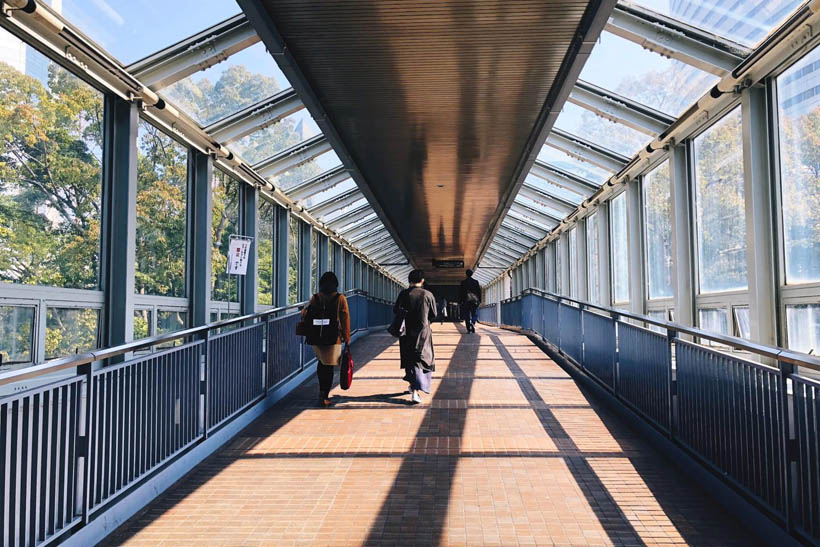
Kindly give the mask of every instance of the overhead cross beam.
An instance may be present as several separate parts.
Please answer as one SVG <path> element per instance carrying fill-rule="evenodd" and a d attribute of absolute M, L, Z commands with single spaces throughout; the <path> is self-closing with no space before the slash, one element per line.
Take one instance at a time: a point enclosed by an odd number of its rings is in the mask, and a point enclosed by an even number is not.
<path fill-rule="evenodd" d="M 511 229 L 520 231 L 538 239 L 539 240 L 546 236 L 550 228 L 526 222 L 510 215 L 506 215 L 502 222 L 502 226 L 506 226 Z"/>
<path fill-rule="evenodd" d="M 239 14 L 154 54 L 127 67 L 127 70 L 145 85 L 156 91 L 183 79 L 190 75 L 210 67 L 226 59 L 230 56 L 260 41 L 260 39 L 253 27 L 243 14 Z"/>
<path fill-rule="evenodd" d="M 374 213 L 374 211 L 368 202 L 353 210 L 347 212 L 343 215 L 327 223 L 329 228 L 338 232 L 346 227 L 359 221 Z"/>
<path fill-rule="evenodd" d="M 723 77 L 739 65 L 743 58 L 749 55 L 750 50 L 738 45 L 702 31 L 676 20 L 637 6 L 629 6 L 617 5 L 606 26 L 606 30 L 663 56 L 678 60 L 704 71 Z"/>
<path fill-rule="evenodd" d="M 580 177 L 562 170 L 552 165 L 536 160 L 531 169 L 530 173 L 551 183 L 573 192 L 586 196 L 590 195 L 599 189 L 599 185 Z"/>
<path fill-rule="evenodd" d="M 391 236 L 388 231 L 385 235 L 370 241 L 366 242 L 362 245 L 357 245 L 358 248 L 364 253 L 368 255 L 389 246 L 395 246 Z"/>
<path fill-rule="evenodd" d="M 503 267 L 509 266 L 509 265 L 517 260 L 517 258 L 513 258 L 500 255 L 492 248 L 488 248 L 486 255 L 486 257 L 492 260 L 497 264 Z"/>
<path fill-rule="evenodd" d="M 674 118 L 636 102 L 589 83 L 579 80 L 575 85 L 569 96 L 568 101 L 588 110 L 610 121 L 622 124 L 650 136 L 656 136 L 664 131 L 674 122 Z"/>
<path fill-rule="evenodd" d="M 286 89 L 278 94 L 253 104 L 239 111 L 213 123 L 206 127 L 205 131 L 211 135 L 216 141 L 226 144 L 240 139 L 252 133 L 270 126 L 278 122 L 284 118 L 303 109 L 304 105 L 293 89 Z"/>
<path fill-rule="evenodd" d="M 287 191 L 287 196 L 294 200 L 299 201 L 305 199 L 318 193 L 331 188 L 344 181 L 351 178 L 345 167 L 341 165 L 323 172 L 316 176 L 301 183 Z"/>
<path fill-rule="evenodd" d="M 354 203 L 364 197 L 356 186 L 349 190 L 315 205 L 309 209 L 310 214 L 315 217 L 320 218 Z"/>
<path fill-rule="evenodd" d="M 520 215 L 526 218 L 529 218 L 538 223 L 546 228 L 550 228 L 561 222 L 561 219 L 550 215 L 544 212 L 536 210 L 529 206 L 518 201 L 514 201 L 509 211 L 514 214 Z"/>
<path fill-rule="evenodd" d="M 351 228 L 348 228 L 339 232 L 340 235 L 349 241 L 358 236 L 369 231 L 377 226 L 381 225 L 381 220 L 375 215 L 373 218 Z"/>
<path fill-rule="evenodd" d="M 527 252 L 531 247 L 512 238 L 506 235 L 499 230 L 496 234 L 495 242 L 506 245 L 510 246 L 514 250 L 519 253 L 519 256 Z"/>
<path fill-rule="evenodd" d="M 523 233 L 512 230 L 506 226 L 502 225 L 497 233 L 507 238 L 515 241 L 530 248 L 538 242 L 539 240 Z"/>
<path fill-rule="evenodd" d="M 279 175 L 332 149 L 331 145 L 324 136 L 320 134 L 292 146 L 254 165 L 253 168 L 262 176 L 267 178 Z"/>
<path fill-rule="evenodd" d="M 631 159 L 626 157 L 569 133 L 554 128 L 547 138 L 546 144 L 551 146 L 583 161 L 586 161 L 608 171 L 619 172 Z"/>
<path fill-rule="evenodd" d="M 489 246 L 489 250 L 497 256 L 502 258 L 507 259 L 511 262 L 514 262 L 520 258 L 521 254 L 517 254 L 509 249 L 505 247 L 501 247 L 498 242 L 494 240 L 492 244 Z"/>
<path fill-rule="evenodd" d="M 373 255 L 372 259 L 378 263 L 385 262 L 393 262 L 399 259 L 404 258 L 402 251 L 395 246 L 385 251 Z"/>
<path fill-rule="evenodd" d="M 347 239 L 352 244 L 357 245 L 361 242 L 372 240 L 374 236 L 379 236 L 387 232 L 383 225 L 381 225 L 364 233 L 355 238 Z"/>
<path fill-rule="evenodd" d="M 574 203 L 546 192 L 525 182 L 522 186 L 518 195 L 532 200 L 538 202 L 543 202 L 548 206 L 565 215 L 571 214 L 582 200 L 581 198 L 578 203 Z"/>

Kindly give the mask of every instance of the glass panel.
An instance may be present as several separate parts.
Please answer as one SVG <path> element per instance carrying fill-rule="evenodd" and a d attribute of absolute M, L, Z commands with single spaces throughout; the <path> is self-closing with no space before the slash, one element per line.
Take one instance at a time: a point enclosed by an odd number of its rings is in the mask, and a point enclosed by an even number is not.
<path fill-rule="evenodd" d="M 596 212 L 587 217 L 586 223 L 588 278 L 588 301 L 595 303 L 599 302 L 600 291 L 599 270 L 598 225 L 598 217 Z"/>
<path fill-rule="evenodd" d="M 309 208 L 326 200 L 330 199 L 356 187 L 356 185 L 352 178 L 343 181 L 330 188 L 317 193 L 303 200 L 302 202 L 304 206 Z"/>
<path fill-rule="evenodd" d="M 552 206 L 547 201 L 537 201 L 529 198 L 529 197 L 518 195 L 520 196 L 516 196 L 515 201 L 538 211 L 541 211 L 545 214 L 556 219 L 561 219 L 568 215 L 563 210 L 559 210 Z"/>
<path fill-rule="evenodd" d="M 212 184 L 213 197 L 212 206 L 212 276 L 211 299 L 215 301 L 223 301 L 238 302 L 238 276 L 230 276 L 227 272 L 227 258 L 230 242 L 230 237 L 239 233 L 238 223 L 239 207 L 239 182 L 221 171 L 215 169 Z"/>
<path fill-rule="evenodd" d="M 51 6 L 120 61 L 129 64 L 182 40 L 239 13 L 236 3 L 220 0 L 175 0 L 171 2 L 158 2 L 154 0 L 51 0 Z"/>
<path fill-rule="evenodd" d="M 778 78 L 780 160 L 786 283 L 791 284 L 820 281 L 820 140 L 817 135 L 820 124 L 820 105 L 817 98 L 818 94 L 817 80 L 820 67 L 820 49 L 816 49 Z"/>
<path fill-rule="evenodd" d="M 322 154 L 311 160 L 301 164 L 292 169 L 274 177 L 269 179 L 283 189 L 287 190 L 334 167 L 341 165 L 341 161 L 335 153 L 331 150 Z"/>
<path fill-rule="evenodd" d="M 299 246 L 300 222 L 297 217 L 291 216 L 289 220 L 288 249 L 288 304 L 294 304 L 298 302 L 299 261 Z"/>
<path fill-rule="evenodd" d="M 647 265 L 649 299 L 665 298 L 674 296 L 673 281 L 671 211 L 671 187 L 669 162 L 666 161 L 644 177 L 643 187 L 644 195 Z"/>
<path fill-rule="evenodd" d="M 46 317 L 45 359 L 52 359 L 86 351 L 98 347 L 99 320 L 100 310 L 89 308 L 56 308 L 48 307 Z"/>
<path fill-rule="evenodd" d="M 318 292 L 318 281 L 319 277 L 318 268 L 318 234 L 315 230 L 311 230 L 311 276 L 310 285 L 313 292 Z"/>
<path fill-rule="evenodd" d="M 655 319 L 659 321 L 665 321 L 667 315 L 665 310 L 651 310 L 646 313 L 650 318 Z M 649 329 L 658 332 L 663 333 L 667 332 L 665 328 L 655 325 L 650 324 L 647 325 Z"/>
<path fill-rule="evenodd" d="M 6 365 L 28 362 L 32 361 L 32 343 L 34 328 L 34 307 L 10 306 L 0 306 L 0 370 Z"/>
<path fill-rule="evenodd" d="M 275 219 L 275 205 L 265 200 L 259 199 L 257 235 L 258 270 L 257 302 L 261 305 L 273 305 L 273 292 L 274 282 L 273 275 L 274 237 L 275 229 L 274 225 Z"/>
<path fill-rule="evenodd" d="M 576 204 L 579 204 L 587 197 L 559 186 L 533 175 L 528 175 L 526 179 L 526 183 L 545 192 Z"/>
<path fill-rule="evenodd" d="M 290 86 L 262 42 L 260 42 L 233 55 L 224 61 L 175 83 L 159 92 L 172 104 L 180 109 L 201 125 L 205 126 L 269 97 Z"/>
<path fill-rule="evenodd" d="M 151 336 L 152 318 L 152 311 L 148 309 L 135 309 L 134 312 L 133 339 L 137 340 Z"/>
<path fill-rule="evenodd" d="M 2 137 L 0 145 L 0 250 L 0 281 L 25 284 L 87 289 L 97 289 L 100 236 L 103 99 L 101 94 L 4 30 L 0 29 L 0 121 Z"/>
<path fill-rule="evenodd" d="M 539 152 L 538 157 L 539 160 L 557 168 L 585 179 L 591 182 L 599 185 L 606 181 L 611 175 L 611 173 L 592 164 L 575 158 L 562 151 L 547 145 L 544 145 Z"/>
<path fill-rule="evenodd" d="M 186 223 L 187 166 L 187 149 L 146 121 L 140 120 L 138 135 L 138 167 L 135 293 L 163 296 L 185 297 Z"/>
<path fill-rule="evenodd" d="M 739 2 L 735 0 L 634 0 L 639 4 L 659 13 L 669 16 L 702 30 L 716 34 L 743 45 L 751 47 L 763 40 L 770 32 L 782 23 L 804 0 L 775 0 Z"/>
<path fill-rule="evenodd" d="M 349 212 L 357 209 L 368 203 L 366 198 L 362 197 L 362 198 L 344 208 L 338 209 L 326 215 L 321 217 L 321 220 L 326 223 L 332 222 L 344 216 Z"/>
<path fill-rule="evenodd" d="M 581 79 L 673 116 L 678 116 L 718 82 L 718 77 L 682 63 L 651 52 L 632 42 L 608 32 L 603 32 L 581 73 Z"/>
<path fill-rule="evenodd" d="M 569 250 L 570 260 L 569 264 L 570 268 L 570 297 L 577 298 L 580 279 L 578 279 L 577 248 L 577 228 L 574 228 L 569 231 Z"/>
<path fill-rule="evenodd" d="M 180 330 L 186 327 L 187 323 L 187 311 L 157 310 L 157 334 L 163 334 Z"/>
<path fill-rule="evenodd" d="M 736 335 L 744 339 L 750 340 L 751 338 L 750 328 L 749 307 L 747 306 L 738 306 L 733 308 L 736 331 Z"/>
<path fill-rule="evenodd" d="M 695 139 L 695 159 L 697 226 L 700 292 L 704 293 L 745 289 L 747 285 L 746 236 L 741 121 L 741 111 L 737 108 L 701 135 Z"/>
<path fill-rule="evenodd" d="M 699 325 L 701 329 L 714 333 L 728 335 L 728 317 L 727 310 L 722 308 L 704 308 L 699 310 Z"/>
<path fill-rule="evenodd" d="M 628 302 L 630 297 L 629 290 L 627 232 L 626 194 L 622 193 L 611 201 L 611 231 L 613 286 L 613 298 L 615 303 Z"/>
<path fill-rule="evenodd" d="M 287 148 L 314 136 L 321 132 L 305 108 L 304 109 L 281 120 L 277 123 L 246 136 L 234 142 L 230 143 L 229 147 L 251 165 L 257 163 Z"/>
<path fill-rule="evenodd" d="M 788 336 L 788 345 L 790 349 L 806 353 L 812 352 L 816 354 L 820 348 L 820 304 L 786 305 L 786 316 Z"/>
<path fill-rule="evenodd" d="M 650 141 L 651 137 L 631 128 L 619 123 L 613 122 L 597 115 L 593 112 L 572 103 L 566 102 L 563 107 L 560 114 L 555 123 L 556 127 L 595 144 L 628 157 L 631 157 Z"/>

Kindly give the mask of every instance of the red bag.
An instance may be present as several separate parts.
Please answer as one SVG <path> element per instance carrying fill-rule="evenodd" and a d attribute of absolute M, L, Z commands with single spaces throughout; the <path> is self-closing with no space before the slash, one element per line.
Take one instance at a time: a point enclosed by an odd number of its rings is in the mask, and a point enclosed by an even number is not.
<path fill-rule="evenodd" d="M 345 390 L 349 389 L 352 382 L 353 376 L 354 364 L 348 344 L 345 344 L 341 355 L 340 364 L 340 385 L 341 389 Z"/>

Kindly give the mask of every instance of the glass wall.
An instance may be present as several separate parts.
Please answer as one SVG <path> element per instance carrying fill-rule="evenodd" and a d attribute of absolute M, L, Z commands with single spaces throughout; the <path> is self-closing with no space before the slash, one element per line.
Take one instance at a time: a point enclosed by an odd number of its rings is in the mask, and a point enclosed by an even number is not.
<path fill-rule="evenodd" d="M 288 245 L 288 305 L 298 303 L 299 279 L 299 253 L 300 227 L 300 220 L 294 216 L 289 216 L 289 222 Z"/>
<path fill-rule="evenodd" d="M 626 193 L 622 193 L 611 200 L 610 208 L 611 224 L 610 228 L 612 252 L 612 271 L 613 303 L 626 303 L 630 300 L 629 285 L 627 218 Z"/>
<path fill-rule="evenodd" d="M 598 303 L 600 298 L 599 261 L 598 218 L 598 214 L 594 213 L 586 218 L 587 265 L 588 273 L 588 301 L 594 303 Z"/>
<path fill-rule="evenodd" d="M 669 162 L 666 161 L 645 176 L 643 180 L 647 278 L 648 292 L 649 299 L 669 298 L 674 296 L 673 282 L 671 189 Z"/>
<path fill-rule="evenodd" d="M 136 294 L 173 297 L 185 297 L 186 231 L 187 158 L 188 150 L 157 128 L 142 119 L 139 124 L 138 139 L 137 223 L 135 288 Z"/>
<path fill-rule="evenodd" d="M 266 200 L 260 198 L 258 203 L 257 222 L 257 239 L 255 243 L 257 247 L 258 280 L 257 287 L 257 304 L 264 306 L 274 306 L 273 293 L 275 284 L 274 279 L 274 251 L 276 244 L 275 235 L 276 205 Z"/>
<path fill-rule="evenodd" d="M 212 271 L 212 285 L 211 300 L 218 302 L 239 302 L 237 277 L 227 274 L 227 262 L 231 235 L 239 235 L 239 182 L 221 171 L 215 169 L 212 186 L 212 253 L 211 257 Z"/>
<path fill-rule="evenodd" d="M 699 293 L 707 293 L 740 290 L 747 288 L 746 235 L 741 122 L 741 113 L 738 107 L 694 140 L 695 162 L 695 187 Z"/>

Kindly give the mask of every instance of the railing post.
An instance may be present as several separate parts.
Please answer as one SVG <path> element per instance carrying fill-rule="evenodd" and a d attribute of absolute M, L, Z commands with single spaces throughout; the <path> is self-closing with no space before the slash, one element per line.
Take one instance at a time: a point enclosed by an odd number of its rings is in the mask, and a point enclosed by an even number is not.
<path fill-rule="evenodd" d="M 203 341 L 203 347 L 201 360 L 200 404 L 201 413 L 200 422 L 201 432 L 204 439 L 208 438 L 209 404 L 210 402 L 208 396 L 209 392 L 210 374 L 210 363 L 209 346 L 210 330 L 206 330 L 201 337 Z"/>
<path fill-rule="evenodd" d="M 584 310 L 586 309 L 586 305 L 578 303 L 580 319 L 581 331 L 581 355 L 580 364 L 583 369 L 587 370 L 586 363 L 586 356 L 585 335 L 585 331 Z"/>
<path fill-rule="evenodd" d="M 89 363 L 78 367 L 78 374 L 86 376 L 85 385 L 86 383 L 84 426 L 84 442 L 82 443 L 84 451 L 84 457 L 82 469 L 78 469 L 78 478 L 81 482 L 81 491 L 78 495 L 82 505 L 81 510 L 83 526 L 88 523 L 91 505 L 91 477 L 93 445 L 92 431 L 94 422 L 93 417 L 95 410 L 93 403 L 94 398 L 93 393 L 93 364 Z"/>
<path fill-rule="evenodd" d="M 619 389 L 619 369 L 620 353 L 619 349 L 620 341 L 619 323 L 620 319 L 620 315 L 614 312 L 610 312 L 614 324 L 615 332 L 615 353 L 613 361 L 613 384 L 612 386 L 614 394 L 618 397 Z"/>
<path fill-rule="evenodd" d="M 779 418 L 781 433 L 781 446 L 783 466 L 783 509 L 786 529 L 791 535 L 794 531 L 794 526 L 792 512 L 795 505 L 792 466 L 795 456 L 792 444 L 793 407 L 788 392 L 788 377 L 794 373 L 794 364 L 778 361 L 779 390 L 781 403 L 781 412 Z"/>
<path fill-rule="evenodd" d="M 673 358 L 672 360 L 673 344 L 678 340 L 678 331 L 667 329 L 667 388 L 669 405 L 668 412 L 669 433 L 671 439 L 676 436 L 677 429 L 676 424 L 674 419 L 676 415 L 674 410 L 677 397 L 677 380 L 673 370 Z"/>

